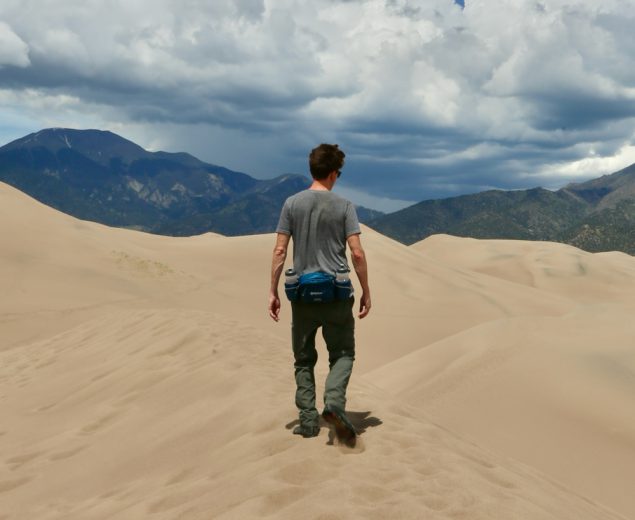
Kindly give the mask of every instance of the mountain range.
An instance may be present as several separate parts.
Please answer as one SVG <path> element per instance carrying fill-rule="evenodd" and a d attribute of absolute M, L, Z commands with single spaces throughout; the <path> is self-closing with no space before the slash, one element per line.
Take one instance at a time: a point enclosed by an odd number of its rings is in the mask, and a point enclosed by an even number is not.
<path fill-rule="evenodd" d="M 513 239 L 563 242 L 591 252 L 615 250 L 635 254 L 635 164 L 621 171 L 582 183 L 570 184 L 555 192 L 542 188 L 509 191 L 495 190 L 437 200 L 427 200 L 371 221 L 369 225 L 378 231 L 405 244 L 413 244 L 431 235 L 441 233 L 465 237 L 488 239 Z"/>
<path fill-rule="evenodd" d="M 108 131 L 53 128 L 39 131 L 0 147 L 0 179 L 52 207 L 82 219 L 164 235 L 187 236 L 211 231 L 229 236 L 272 232 L 276 226 L 281 206 L 287 197 L 309 186 L 309 177 L 289 174 L 266 180 L 258 180 L 246 174 L 202 161 L 186 153 L 150 152 L 130 141 Z M 614 250 L 635 254 L 635 164 L 622 171 L 553 191 L 542 188 L 509 191 L 495 190 L 437 200 L 426 200 L 388 215 L 358 206 L 359 219 L 381 233 L 405 244 L 412 244 L 434 234 L 441 233 L 466 237 L 558 241 L 592 252 Z"/>
<path fill-rule="evenodd" d="M 0 148 L 0 180 L 17 188 L 47 205 L 79 218 L 114 226 L 130 228 L 164 235 L 187 236 L 211 231 L 229 236 L 269 232 L 275 229 L 282 204 L 287 197 L 309 186 L 309 178 L 298 175 L 282 175 L 270 180 L 257 180 L 246 174 L 204 162 L 186 153 L 149 152 L 132 142 L 108 131 L 53 128 L 28 135 Z M 380 212 L 357 207 L 360 220 L 364 222 L 379 216 Z"/>

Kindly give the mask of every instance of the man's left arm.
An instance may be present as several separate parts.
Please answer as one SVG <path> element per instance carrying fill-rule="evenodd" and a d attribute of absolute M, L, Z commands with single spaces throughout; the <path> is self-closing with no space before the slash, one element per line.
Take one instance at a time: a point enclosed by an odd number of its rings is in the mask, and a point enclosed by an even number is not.
<path fill-rule="evenodd" d="M 269 295 L 269 305 L 268 307 L 270 316 L 275 322 L 279 321 L 280 306 L 281 306 L 278 290 L 279 282 L 287 255 L 288 246 L 290 239 L 290 235 L 283 233 L 278 233 L 275 246 L 273 251 L 271 269 L 271 283 Z"/>

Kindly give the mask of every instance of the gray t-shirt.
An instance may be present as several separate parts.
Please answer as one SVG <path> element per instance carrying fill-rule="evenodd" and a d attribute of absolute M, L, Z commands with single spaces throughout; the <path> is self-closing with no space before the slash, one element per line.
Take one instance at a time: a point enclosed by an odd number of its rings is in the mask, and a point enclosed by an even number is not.
<path fill-rule="evenodd" d="M 351 235 L 361 233 L 356 211 L 351 202 L 329 191 L 313 190 L 305 190 L 288 198 L 283 206 L 276 232 L 291 235 L 293 242 L 293 266 L 298 274 L 319 271 L 334 274 L 340 264 L 348 265 L 346 257 L 346 240 Z"/>

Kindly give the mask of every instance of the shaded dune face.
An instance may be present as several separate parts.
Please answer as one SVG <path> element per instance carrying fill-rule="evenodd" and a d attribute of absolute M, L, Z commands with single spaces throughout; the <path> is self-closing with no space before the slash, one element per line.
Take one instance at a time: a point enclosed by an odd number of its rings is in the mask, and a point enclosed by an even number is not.
<path fill-rule="evenodd" d="M 211 234 L 185 238 L 162 237 L 81 221 L 47 208 L 14 189 L 0 183 L 0 283 L 5 293 L 0 302 L 0 513 L 1 520 L 121 518 L 328 518 L 613 519 L 634 517 L 635 505 L 626 489 L 634 479 L 633 361 L 635 265 L 631 256 L 612 254 L 591 255 L 559 244 L 470 240 L 438 236 L 407 248 L 364 227 L 363 240 L 369 258 L 374 304 L 370 317 L 357 323 L 357 366 L 349 388 L 349 417 L 362 433 L 355 449 L 339 446 L 325 424 L 316 438 L 302 439 L 289 433 L 296 424 L 289 333 L 290 308 L 283 301 L 282 322 L 274 325 L 265 313 L 273 235 L 227 238 Z M 321 391 L 328 366 L 321 340 L 317 390 Z"/>

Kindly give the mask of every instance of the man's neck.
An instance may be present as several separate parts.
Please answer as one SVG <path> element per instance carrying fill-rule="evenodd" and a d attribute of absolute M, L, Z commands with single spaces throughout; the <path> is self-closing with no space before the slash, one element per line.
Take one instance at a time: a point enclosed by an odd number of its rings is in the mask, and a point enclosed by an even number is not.
<path fill-rule="evenodd" d="M 333 187 L 334 183 L 327 178 L 319 180 L 314 179 L 312 184 L 309 188 L 309 190 L 318 191 L 331 191 Z"/>

